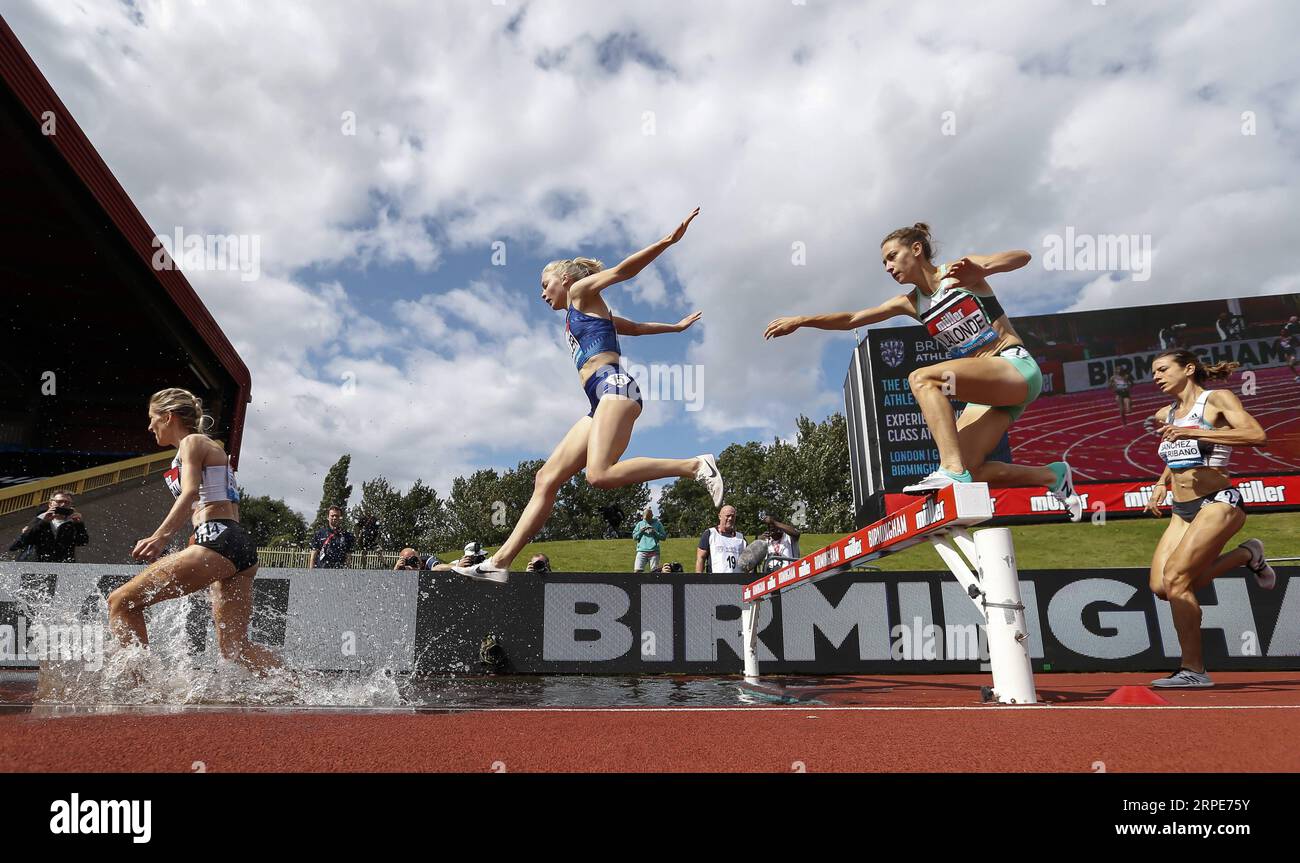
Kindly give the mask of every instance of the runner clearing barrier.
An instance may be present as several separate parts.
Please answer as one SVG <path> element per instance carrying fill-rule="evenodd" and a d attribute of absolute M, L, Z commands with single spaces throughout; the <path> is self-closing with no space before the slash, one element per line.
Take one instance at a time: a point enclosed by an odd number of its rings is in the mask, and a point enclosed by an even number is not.
<path fill-rule="evenodd" d="M 760 603 L 778 593 L 829 577 L 854 565 L 892 554 L 926 541 L 930 542 L 974 603 L 986 633 L 994 687 L 983 689 L 984 699 L 1007 704 L 1031 704 L 1037 702 L 1027 644 L 1028 634 L 1010 531 L 1005 528 L 988 528 L 971 535 L 966 528 L 992 518 L 993 502 L 986 483 L 954 483 L 910 503 L 894 513 L 747 585 L 742 592 L 742 647 L 746 680 L 758 679 L 758 632 L 767 621 L 759 621 Z"/>
<path fill-rule="evenodd" d="M 829 330 L 850 330 L 904 315 L 924 323 L 933 341 L 950 354 L 947 361 L 913 370 L 908 381 L 940 455 L 937 470 L 902 491 L 922 495 L 954 483 L 982 482 L 994 487 L 1043 486 L 1064 505 L 1072 522 L 1082 519 L 1083 504 L 1074 487 L 1072 467 L 1063 460 L 1038 467 L 987 460 L 1014 422 L 1042 392 L 1042 373 L 990 287 L 986 277 L 1019 269 L 1031 260 L 1028 251 L 1012 251 L 984 256 L 968 256 L 943 266 L 934 263 L 930 228 L 923 222 L 891 232 L 881 243 L 882 265 L 897 284 L 911 285 L 911 291 L 897 295 L 878 306 L 854 312 L 776 318 L 766 327 L 764 339 L 780 338 L 807 327 Z M 968 403 L 958 419 L 954 414 L 949 397 Z"/>

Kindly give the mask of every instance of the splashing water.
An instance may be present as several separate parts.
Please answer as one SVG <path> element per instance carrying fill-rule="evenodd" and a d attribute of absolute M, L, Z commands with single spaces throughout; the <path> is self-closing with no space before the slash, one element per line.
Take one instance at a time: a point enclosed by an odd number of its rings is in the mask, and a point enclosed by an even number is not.
<path fill-rule="evenodd" d="M 40 661 L 35 701 L 36 705 L 70 705 L 82 707 L 129 705 L 212 705 L 301 707 L 320 706 L 380 708 L 405 706 L 395 673 L 383 667 L 347 672 L 331 672 L 278 668 L 260 674 L 219 656 L 209 630 L 206 650 L 196 651 L 190 611 L 185 600 L 171 600 L 148 608 L 146 614 L 150 645 L 146 648 L 138 644 L 122 646 L 107 628 L 107 607 L 74 616 L 56 615 L 49 607 L 33 609 L 35 618 L 47 627 L 61 625 L 100 630 L 99 644 L 72 657 L 52 655 Z M 86 627 L 87 616 L 98 622 Z"/>

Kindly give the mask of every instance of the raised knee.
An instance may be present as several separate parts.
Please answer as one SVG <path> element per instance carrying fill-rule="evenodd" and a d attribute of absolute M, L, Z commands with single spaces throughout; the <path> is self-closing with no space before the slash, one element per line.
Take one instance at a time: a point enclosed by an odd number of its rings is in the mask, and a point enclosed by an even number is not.
<path fill-rule="evenodd" d="M 1166 599 L 1181 596 L 1190 592 L 1190 574 L 1177 569 L 1171 570 L 1167 569 L 1163 577 L 1163 591 Z"/>
<path fill-rule="evenodd" d="M 600 489 L 611 489 L 616 487 L 613 477 L 604 469 L 588 469 L 586 476 L 586 480 L 590 486 Z"/>
<path fill-rule="evenodd" d="M 124 585 L 111 592 L 108 597 L 108 607 L 110 616 L 117 617 L 124 613 L 133 609 L 139 607 L 131 593 Z"/>
<path fill-rule="evenodd" d="M 534 487 L 535 491 L 544 495 L 553 495 L 557 493 L 559 488 L 563 483 L 558 473 L 545 470 L 539 470 L 535 477 Z"/>
<path fill-rule="evenodd" d="M 918 389 L 933 385 L 934 379 L 928 368 L 918 368 L 909 373 L 908 378 L 909 385 L 914 392 Z"/>

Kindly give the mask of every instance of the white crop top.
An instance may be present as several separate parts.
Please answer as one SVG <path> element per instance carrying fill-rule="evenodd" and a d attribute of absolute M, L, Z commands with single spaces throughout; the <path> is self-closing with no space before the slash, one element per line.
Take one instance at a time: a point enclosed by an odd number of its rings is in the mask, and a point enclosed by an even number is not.
<path fill-rule="evenodd" d="M 238 502 L 240 498 L 235 481 L 234 473 L 229 464 L 229 456 L 227 456 L 227 463 L 223 465 L 209 465 L 204 467 L 202 473 L 197 507 L 220 502 Z M 165 483 L 175 498 L 181 495 L 181 461 L 178 453 L 174 458 L 170 469 L 164 473 Z"/>
<path fill-rule="evenodd" d="M 1171 469 L 1179 469 L 1205 466 L 1224 468 L 1228 465 L 1231 453 L 1230 446 L 1197 439 L 1182 439 L 1174 441 L 1161 441 L 1157 452 Z M 1166 416 L 1167 424 L 1182 427 L 1209 429 L 1213 428 L 1204 418 L 1206 403 L 1212 391 L 1207 389 L 1202 392 L 1186 416 L 1175 418 L 1179 403 L 1172 404 Z"/>

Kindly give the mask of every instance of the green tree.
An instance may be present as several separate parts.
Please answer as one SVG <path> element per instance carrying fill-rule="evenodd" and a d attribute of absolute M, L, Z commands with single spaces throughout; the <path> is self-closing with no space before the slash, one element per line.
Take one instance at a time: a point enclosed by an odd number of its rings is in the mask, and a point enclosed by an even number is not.
<path fill-rule="evenodd" d="M 350 466 L 350 454 L 344 454 L 328 471 L 323 484 L 322 495 L 315 518 L 310 528 L 313 533 L 328 524 L 328 511 L 331 506 L 340 506 L 346 511 L 353 488 L 348 482 L 348 474 Z"/>
<path fill-rule="evenodd" d="M 627 537 L 650 499 L 649 485 L 641 483 L 614 489 L 599 489 L 586 482 L 585 473 L 580 473 L 559 489 L 551 530 L 556 539 L 603 539 Z"/>
<path fill-rule="evenodd" d="M 307 527 L 305 519 L 281 500 L 263 496 L 249 496 L 241 487 L 240 492 L 240 521 L 252 536 L 257 546 L 297 545 L 305 542 Z"/>
<path fill-rule="evenodd" d="M 849 453 L 846 422 L 843 414 L 835 413 L 818 423 L 801 415 L 796 422 L 797 434 L 795 461 L 797 466 L 793 480 L 787 487 L 785 494 L 804 505 L 806 529 L 817 532 L 844 532 L 852 527 L 852 497 L 849 467 Z"/>
<path fill-rule="evenodd" d="M 351 515 L 353 524 L 357 527 L 357 543 L 359 549 L 368 551 L 373 549 L 390 550 L 400 549 L 405 543 L 405 537 L 413 535 L 413 527 L 405 511 L 401 492 L 393 488 L 385 477 L 380 476 L 362 483 L 362 499 L 353 509 Z"/>
<path fill-rule="evenodd" d="M 533 493 L 536 474 L 545 463 L 542 459 L 521 461 L 514 469 L 507 469 L 499 476 L 494 494 L 490 519 L 493 530 L 483 542 L 493 544 L 503 543 L 521 516 Z M 552 525 L 553 518 L 547 522 L 536 537 L 539 542 L 568 537 L 557 535 Z"/>
<path fill-rule="evenodd" d="M 441 499 L 435 490 L 417 479 L 410 490 L 403 498 L 403 506 L 410 525 L 410 539 L 407 543 L 413 546 L 423 553 L 431 553 L 447 547 L 446 543 L 450 537 L 447 526 L 445 501 Z"/>
<path fill-rule="evenodd" d="M 680 479 L 664 487 L 660 500 L 660 519 L 669 537 L 698 537 L 709 527 L 717 524 L 717 512 L 707 490 L 703 484 L 692 479 Z M 727 472 L 723 468 L 724 480 Z"/>
<path fill-rule="evenodd" d="M 458 477 L 453 480 L 451 494 L 447 502 L 447 525 L 453 546 L 460 546 L 475 539 L 485 545 L 500 544 L 508 534 L 509 526 L 505 527 L 493 524 L 493 512 L 502 509 L 493 505 L 499 500 L 499 477 L 495 470 L 484 469 L 475 472 L 468 478 Z"/>

